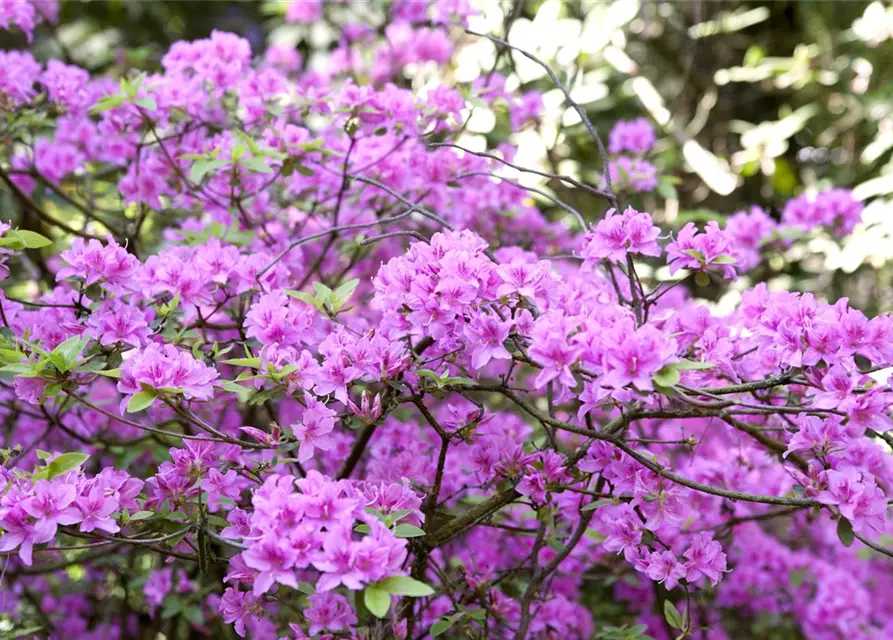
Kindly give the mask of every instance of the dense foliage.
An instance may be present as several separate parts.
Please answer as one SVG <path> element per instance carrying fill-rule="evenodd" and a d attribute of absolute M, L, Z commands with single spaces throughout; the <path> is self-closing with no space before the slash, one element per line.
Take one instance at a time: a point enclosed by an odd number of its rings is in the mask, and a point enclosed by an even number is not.
<path fill-rule="evenodd" d="M 893 364 L 893 317 L 793 288 L 778 272 L 848 238 L 861 227 L 865 199 L 844 186 L 797 190 L 774 212 L 754 206 L 730 215 L 679 220 L 680 188 L 695 177 L 716 203 L 769 162 L 747 156 L 738 175 L 653 112 L 619 120 L 603 133 L 567 86 L 571 74 L 500 38 L 520 16 L 507 13 L 500 35 L 475 31 L 476 8 L 462 0 L 398 1 L 357 7 L 301 0 L 281 4 L 283 24 L 336 32 L 336 45 L 321 55 L 281 43 L 255 49 L 245 38 L 223 31 L 171 44 L 154 70 L 123 63 L 93 72 L 60 59 L 39 59 L 26 49 L 0 51 L 0 191 L 8 204 L 0 223 L 0 464 L 0 632 L 11 637 L 86 638 L 604 638 L 883 638 L 893 634 L 887 488 L 893 486 L 889 369 Z M 551 94 L 566 104 L 575 136 L 548 150 L 546 167 L 519 165 L 519 140 L 551 119 Z M 26 39 L 60 19 L 56 0 L 0 0 L 0 26 Z M 454 74 L 466 43 L 496 51 L 492 68 L 467 81 Z M 495 118 L 489 135 L 466 144 L 476 109 Z"/>

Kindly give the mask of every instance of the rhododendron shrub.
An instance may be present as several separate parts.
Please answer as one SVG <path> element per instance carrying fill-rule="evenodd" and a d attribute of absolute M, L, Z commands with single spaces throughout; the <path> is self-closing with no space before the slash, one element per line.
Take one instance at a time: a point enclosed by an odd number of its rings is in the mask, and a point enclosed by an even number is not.
<path fill-rule="evenodd" d="M 108 77 L 22 51 L 1 52 L 2 193 L 10 204 L 0 225 L 0 402 L 3 419 L 0 477 L 1 629 L 13 637 L 90 638 L 616 638 L 755 637 L 772 625 L 815 639 L 891 637 L 893 626 L 887 490 L 893 485 L 888 433 L 893 395 L 883 370 L 893 364 L 893 321 L 814 294 L 768 288 L 750 278 L 767 256 L 815 237 L 846 237 L 859 221 L 862 207 L 845 188 L 799 196 L 776 219 L 757 207 L 717 222 L 669 227 L 661 209 L 641 211 L 633 197 L 656 188 L 659 170 L 648 158 L 658 134 L 644 118 L 616 124 L 603 141 L 580 108 L 581 119 L 604 163 L 600 185 L 556 177 L 604 198 L 602 211 L 579 211 L 545 193 L 557 209 L 537 207 L 510 142 L 484 150 L 463 148 L 460 139 L 472 101 L 498 106 L 512 132 L 535 125 L 543 106 L 538 92 L 512 94 L 498 72 L 467 85 L 414 86 L 414 68 L 449 64 L 462 33 L 471 9 L 459 1 L 384 4 L 385 27 L 350 23 L 320 67 L 281 45 L 259 52 L 233 33 L 173 45 L 153 73 Z M 55 18 L 54 2 L 0 3 L 0 27 L 26 31 Z M 341 19 L 323 2 L 291 2 L 284 19 L 301 23 Z M 740 290 L 739 303 L 723 311 L 697 297 L 703 285 Z"/>

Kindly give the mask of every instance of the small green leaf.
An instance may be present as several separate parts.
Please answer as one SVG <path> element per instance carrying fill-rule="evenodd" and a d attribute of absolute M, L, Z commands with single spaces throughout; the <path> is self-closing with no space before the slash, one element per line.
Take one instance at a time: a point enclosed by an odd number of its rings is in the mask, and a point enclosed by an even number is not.
<path fill-rule="evenodd" d="M 379 582 L 376 586 L 381 588 L 390 593 L 395 595 L 415 597 L 424 597 L 433 595 L 436 592 L 429 585 L 408 576 L 391 576 Z"/>
<path fill-rule="evenodd" d="M 358 533 L 367 534 L 371 532 L 370 526 L 366 524 L 359 524 L 354 527 L 354 531 Z"/>
<path fill-rule="evenodd" d="M 198 161 L 193 164 L 191 171 L 191 177 L 192 181 L 197 183 L 201 181 L 206 174 L 227 165 L 227 162 L 223 160 L 207 160 L 203 161 Z"/>
<path fill-rule="evenodd" d="M 135 413 L 148 408 L 152 405 L 157 397 L 157 393 L 154 391 L 142 391 L 132 396 L 128 402 L 126 409 L 127 413 Z"/>
<path fill-rule="evenodd" d="M 388 515 L 387 518 L 391 523 L 395 523 L 409 514 L 413 513 L 413 510 L 409 509 L 405 509 L 401 510 L 398 510 Z"/>
<path fill-rule="evenodd" d="M 684 253 L 698 260 L 699 262 L 704 263 L 706 258 L 704 254 L 700 251 L 693 249 L 687 249 L 682 251 Z"/>
<path fill-rule="evenodd" d="M 258 173 L 262 173 L 266 174 L 273 173 L 273 169 L 260 157 L 250 157 L 246 158 L 242 158 L 239 163 L 241 166 Z"/>
<path fill-rule="evenodd" d="M 23 240 L 25 249 L 36 249 L 45 247 L 53 244 L 52 240 L 38 233 L 25 230 L 16 230 L 17 236 Z"/>
<path fill-rule="evenodd" d="M 63 454 L 57 457 L 49 463 L 48 468 L 47 478 L 51 479 L 75 469 L 82 465 L 91 456 L 88 454 L 74 452 Z"/>
<path fill-rule="evenodd" d="M 662 387 L 672 387 L 680 382 L 681 377 L 678 371 L 671 365 L 664 365 L 657 373 L 653 374 L 652 379 L 655 384 Z"/>
<path fill-rule="evenodd" d="M 440 636 L 450 629 L 453 625 L 453 621 L 450 619 L 445 620 L 440 620 L 432 625 L 430 630 L 430 634 L 434 637 Z"/>
<path fill-rule="evenodd" d="M 379 587 L 369 586 L 364 590 L 364 603 L 366 607 L 372 614 L 378 618 L 383 618 L 387 613 L 390 608 L 391 602 L 391 595 Z"/>
<path fill-rule="evenodd" d="M 135 513 L 130 516 L 130 520 L 142 520 L 150 518 L 156 514 L 152 511 L 148 511 L 142 510 L 144 511 L 139 511 Z"/>
<path fill-rule="evenodd" d="M 321 282 L 317 282 L 319 281 L 313 283 L 314 290 L 316 291 L 316 298 L 323 300 L 328 300 L 332 298 L 334 292 L 327 286 Z"/>
<path fill-rule="evenodd" d="M 15 364 L 9 364 L 2 367 L 0 371 L 16 374 L 31 374 L 27 377 L 36 377 L 40 373 L 34 369 L 36 369 L 35 365 L 20 363 Z"/>
<path fill-rule="evenodd" d="M 298 590 L 303 593 L 310 595 L 312 595 L 316 593 L 314 585 L 306 582 L 298 582 Z"/>
<path fill-rule="evenodd" d="M 185 603 L 181 598 L 175 597 L 170 597 L 165 600 L 161 615 L 161 619 L 169 619 L 174 617 L 180 613 L 183 610 Z"/>
<path fill-rule="evenodd" d="M 676 187 L 672 184 L 665 181 L 661 181 L 658 185 L 657 192 L 660 196 L 666 200 L 678 200 L 678 193 Z"/>
<path fill-rule="evenodd" d="M 222 361 L 223 364 L 227 364 L 231 365 L 247 367 L 258 369 L 261 367 L 261 360 L 258 356 L 254 358 L 242 358 L 230 359 Z"/>
<path fill-rule="evenodd" d="M 851 547 L 854 541 L 855 537 L 852 525 L 848 519 L 841 517 L 838 523 L 837 530 L 837 534 L 842 544 L 847 547 Z"/>
<path fill-rule="evenodd" d="M 350 298 L 357 287 L 359 283 L 359 279 L 353 279 L 340 285 L 334 292 L 334 296 L 338 302 L 342 305 Z"/>
<path fill-rule="evenodd" d="M 663 609 L 664 611 L 664 616 L 668 624 L 673 628 L 682 630 L 684 627 L 683 617 L 674 604 L 669 600 L 665 600 Z"/>
<path fill-rule="evenodd" d="M 60 344 L 51 352 L 51 356 L 56 354 L 61 360 L 62 367 L 57 365 L 60 370 L 65 372 L 70 371 L 77 360 L 86 344 L 86 340 L 79 336 L 74 336 L 66 340 Z M 50 359 L 56 364 L 55 358 Z"/>
<path fill-rule="evenodd" d="M 697 272 L 695 275 L 695 283 L 699 286 L 705 287 L 709 285 L 711 281 L 709 276 L 703 272 Z"/>
<path fill-rule="evenodd" d="M 198 606 L 192 606 L 187 608 L 183 610 L 183 615 L 187 620 L 195 625 L 200 625 L 204 623 L 204 615 L 202 611 Z"/>
<path fill-rule="evenodd" d="M 108 95 L 99 99 L 90 109 L 91 113 L 100 113 L 119 107 L 124 101 L 126 97 L 119 95 Z"/>
<path fill-rule="evenodd" d="M 614 504 L 614 501 L 610 499 L 602 499 L 593 502 L 581 508 L 580 511 L 583 512 L 591 511 L 606 505 Z"/>
<path fill-rule="evenodd" d="M 154 111 L 158 108 L 154 99 L 150 97 L 144 97 L 142 98 L 138 98 L 134 100 L 134 104 L 148 111 Z"/>
<path fill-rule="evenodd" d="M 737 259 L 730 255 L 723 254 L 714 258 L 709 262 L 712 264 L 733 264 L 737 263 Z"/>
<path fill-rule="evenodd" d="M 420 528 L 414 525 L 406 524 L 400 524 L 395 528 L 394 533 L 397 537 L 404 538 L 420 537 L 425 535 L 425 532 Z"/>
<path fill-rule="evenodd" d="M 713 363 L 688 360 L 682 360 L 669 365 L 678 371 L 695 370 L 705 370 L 713 368 L 715 366 Z"/>
<path fill-rule="evenodd" d="M 99 371 L 95 371 L 96 374 L 111 378 L 115 378 L 117 379 L 121 378 L 121 372 L 120 368 L 115 368 L 107 370 Z"/>
<path fill-rule="evenodd" d="M 291 290 L 285 290 L 286 294 L 305 303 L 319 310 L 323 306 L 322 302 L 317 300 L 315 296 L 306 292 Z"/>

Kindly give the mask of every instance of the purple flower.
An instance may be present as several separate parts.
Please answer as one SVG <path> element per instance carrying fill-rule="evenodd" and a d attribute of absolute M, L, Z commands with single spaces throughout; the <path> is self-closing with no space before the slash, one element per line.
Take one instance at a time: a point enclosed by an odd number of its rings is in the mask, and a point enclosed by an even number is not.
<path fill-rule="evenodd" d="M 736 270 L 734 266 L 737 262 L 731 238 L 721 229 L 715 221 L 709 221 L 703 232 L 698 232 L 694 223 L 687 223 L 667 248 L 667 253 L 671 274 L 682 268 L 686 268 L 696 271 L 715 270 L 722 274 L 723 279 L 733 280 L 736 276 Z"/>
<path fill-rule="evenodd" d="M 662 253 L 656 241 L 661 230 L 653 224 L 651 216 L 628 207 L 622 215 L 617 215 L 615 209 L 610 209 L 596 227 L 586 235 L 581 256 L 588 261 L 598 261 L 605 260 L 615 263 L 625 264 L 627 255 L 634 254 L 656 257 Z"/>
<path fill-rule="evenodd" d="M 791 439 L 785 452 L 784 457 L 795 451 L 810 451 L 818 457 L 824 457 L 838 452 L 846 448 L 850 441 L 846 426 L 841 424 L 842 419 L 838 416 L 831 415 L 824 418 L 813 416 L 794 417 L 794 422 L 798 425 L 798 430 Z"/>
<path fill-rule="evenodd" d="M 606 386 L 618 389 L 630 384 L 640 390 L 653 390 L 652 376 L 660 370 L 674 355 L 675 349 L 673 343 L 669 341 L 664 333 L 648 324 L 631 333 L 619 330 L 611 334 L 612 347 L 608 349 L 605 355 L 605 376 L 602 382 Z"/>
<path fill-rule="evenodd" d="M 301 463 L 305 462 L 313 457 L 316 448 L 327 451 L 334 447 L 335 441 L 330 434 L 334 430 L 336 413 L 312 397 L 308 397 L 307 406 L 300 421 L 292 424 L 292 430 L 295 437 L 300 443 L 298 458 Z"/>
<path fill-rule="evenodd" d="M 149 605 L 150 616 L 154 617 L 155 613 L 173 587 L 173 569 L 169 567 L 152 571 L 143 587 L 143 592 Z"/>
<path fill-rule="evenodd" d="M 261 603 L 256 596 L 248 592 L 243 592 L 231 587 L 225 590 L 218 604 L 218 609 L 226 623 L 233 623 L 236 633 L 241 637 L 245 637 L 245 621 L 257 622 L 259 618 L 258 614 L 261 609 Z"/>
<path fill-rule="evenodd" d="M 95 486 L 85 495 L 79 496 L 76 502 L 76 506 L 81 512 L 82 520 L 79 527 L 81 532 L 88 532 L 99 529 L 108 533 L 116 533 L 121 529 L 110 516 L 119 509 L 119 502 L 107 494 L 102 486 Z"/>
<path fill-rule="evenodd" d="M 819 193 L 808 193 L 789 201 L 786 205 L 782 214 L 782 221 L 786 224 L 808 231 L 817 226 L 826 226 L 838 236 L 844 236 L 849 234 L 860 220 L 863 209 L 862 203 L 854 199 L 851 191 L 847 189 L 832 189 Z"/>
<path fill-rule="evenodd" d="M 614 154 L 629 152 L 635 154 L 647 153 L 654 146 L 655 138 L 654 130 L 643 116 L 630 121 L 617 121 L 609 134 L 609 153 Z"/>
<path fill-rule="evenodd" d="M 309 595 L 310 607 L 304 611 L 304 615 L 311 624 L 308 631 L 311 636 L 326 630 L 335 632 L 349 630 L 351 626 L 356 624 L 358 620 L 349 602 L 343 595 L 330 592 Z"/>
<path fill-rule="evenodd" d="M 651 579 L 659 583 L 663 583 L 667 590 L 672 590 L 677 586 L 680 580 L 684 578 L 686 574 L 686 570 L 672 551 L 662 551 L 660 552 L 652 552 L 645 555 L 637 562 L 636 568 L 644 573 Z"/>
<path fill-rule="evenodd" d="M 169 390 L 175 393 L 181 393 L 188 399 L 209 400 L 213 395 L 212 383 L 219 375 L 215 369 L 196 360 L 190 353 L 181 350 L 170 344 L 159 345 L 153 342 L 144 349 L 133 353 L 121 366 L 121 379 L 116 386 L 121 393 L 130 395 L 143 391 L 143 385 L 159 391 Z"/>
<path fill-rule="evenodd" d="M 254 596 L 259 596 L 267 592 L 277 583 L 297 590 L 298 585 L 293 568 L 296 555 L 288 540 L 271 536 L 266 536 L 242 553 L 245 564 L 249 567 L 258 571 L 252 592 Z"/>
<path fill-rule="evenodd" d="M 685 574 L 685 579 L 692 584 L 703 576 L 707 577 L 714 586 L 718 583 L 727 567 L 726 555 L 723 551 L 720 543 L 712 539 L 711 535 L 707 533 L 700 533 L 695 535 L 684 555 L 689 561 L 684 564 Z"/>
<path fill-rule="evenodd" d="M 658 186 L 657 173 L 657 168 L 647 160 L 640 158 L 632 158 L 625 156 L 620 156 L 609 162 L 608 168 L 612 186 L 618 190 L 628 189 L 634 192 L 651 192 Z"/>
<path fill-rule="evenodd" d="M 105 246 L 96 240 L 86 241 L 77 236 L 73 241 L 70 249 L 61 253 L 60 257 L 69 265 L 59 270 L 56 275 L 57 282 L 72 277 L 83 278 L 88 286 L 101 281 L 108 284 L 115 291 L 136 288 L 135 277 L 140 265 L 139 261 L 110 237 Z"/>
<path fill-rule="evenodd" d="M 511 320 L 501 321 L 492 315 L 481 313 L 473 318 L 464 328 L 464 335 L 471 350 L 471 357 L 472 367 L 477 370 L 481 369 L 489 363 L 491 359 L 511 359 L 511 355 L 503 344 L 514 326 Z"/>

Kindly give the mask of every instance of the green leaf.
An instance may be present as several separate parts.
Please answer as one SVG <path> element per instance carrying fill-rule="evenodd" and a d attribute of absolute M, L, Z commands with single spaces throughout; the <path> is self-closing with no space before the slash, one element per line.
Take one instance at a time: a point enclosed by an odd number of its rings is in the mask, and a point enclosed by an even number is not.
<path fill-rule="evenodd" d="M 367 609 L 377 618 L 383 618 L 387 613 L 390 608 L 391 602 L 391 597 L 389 593 L 380 588 L 369 586 L 364 591 L 364 603 Z"/>
<path fill-rule="evenodd" d="M 223 364 L 227 364 L 231 365 L 247 367 L 258 369 L 261 367 L 261 360 L 258 356 L 254 358 L 242 358 L 230 359 L 222 361 Z"/>
<path fill-rule="evenodd" d="M 737 263 L 737 259 L 730 255 L 724 254 L 714 258 L 709 262 L 712 264 L 733 264 Z"/>
<path fill-rule="evenodd" d="M 298 590 L 303 593 L 310 595 L 312 595 L 316 593 L 314 585 L 306 582 L 298 582 Z"/>
<path fill-rule="evenodd" d="M 62 371 L 70 371 L 77 360 L 86 344 L 86 340 L 79 336 L 74 336 L 66 340 L 60 344 L 51 352 L 51 356 L 56 354 L 61 360 L 62 366 L 56 366 Z M 51 359 L 56 365 L 55 358 Z"/>
<path fill-rule="evenodd" d="M 13 349 L 0 349 L 0 359 L 4 362 L 13 364 L 21 362 L 25 358 L 25 354 Z"/>
<path fill-rule="evenodd" d="M 406 538 L 420 537 L 425 535 L 425 532 L 420 528 L 414 525 L 406 524 L 400 524 L 395 528 L 394 533 L 397 537 Z"/>
<path fill-rule="evenodd" d="M 26 638 L 36 636 L 40 631 L 45 630 L 43 626 L 38 625 L 25 628 L 18 631 L 14 631 L 13 635 L 9 636 L 11 640 L 17 640 L 21 638 Z"/>
<path fill-rule="evenodd" d="M 135 413 L 148 408 L 152 405 L 157 397 L 157 393 L 154 391 L 143 391 L 132 396 L 128 402 L 126 409 L 126 413 Z"/>
<path fill-rule="evenodd" d="M 17 230 L 16 232 L 17 236 L 23 240 L 25 248 L 32 249 L 42 248 L 53 244 L 52 240 L 40 234 L 31 231 L 23 230 Z"/>
<path fill-rule="evenodd" d="M 855 537 L 852 525 L 848 519 L 841 517 L 839 521 L 838 520 L 837 533 L 838 537 L 843 545 L 847 547 L 851 547 L 854 541 Z"/>
<path fill-rule="evenodd" d="M 665 181 L 661 181 L 658 185 L 657 192 L 660 196 L 666 200 L 678 200 L 678 194 L 677 190 L 674 185 L 670 183 Z"/>
<path fill-rule="evenodd" d="M 386 517 L 386 521 L 388 521 L 391 523 L 395 523 L 409 514 L 413 513 L 413 510 L 409 509 L 405 509 L 401 510 L 398 510 L 390 514 Z"/>
<path fill-rule="evenodd" d="M 664 616 L 668 624 L 673 628 L 681 630 L 684 628 L 684 624 L 683 617 L 674 604 L 669 600 L 665 600 L 663 609 L 664 611 Z"/>
<path fill-rule="evenodd" d="M 201 181 L 206 174 L 227 165 L 229 162 L 222 160 L 206 160 L 202 161 L 198 161 L 192 166 L 191 173 L 191 177 L 192 181 L 197 183 Z"/>
<path fill-rule="evenodd" d="M 195 606 L 187 607 L 183 612 L 184 617 L 190 622 L 196 625 L 200 625 L 204 623 L 204 616 L 202 611 L 199 607 Z"/>
<path fill-rule="evenodd" d="M 130 516 L 130 520 L 142 520 L 150 518 L 156 514 L 152 511 L 148 511 L 142 510 L 144 511 L 139 511 L 135 513 Z"/>
<path fill-rule="evenodd" d="M 358 533 L 368 534 L 371 533 L 371 527 L 367 524 L 359 524 L 354 527 L 354 531 Z"/>
<path fill-rule="evenodd" d="M 148 111 L 154 111 L 158 108 L 154 99 L 150 97 L 144 97 L 142 98 L 138 98 L 134 100 L 134 104 Z"/>
<path fill-rule="evenodd" d="M 684 253 L 698 260 L 699 262 L 704 263 L 706 259 L 705 255 L 700 251 L 693 249 L 687 249 L 682 251 Z"/>
<path fill-rule="evenodd" d="M 47 479 L 51 479 L 75 469 L 82 465 L 91 456 L 88 454 L 73 452 L 62 454 L 51 461 L 48 467 Z"/>
<path fill-rule="evenodd" d="M 340 285 L 334 292 L 334 297 L 342 306 L 352 295 L 359 283 L 359 279 L 353 279 Z"/>
<path fill-rule="evenodd" d="M 307 304 L 319 310 L 323 306 L 322 302 L 318 301 L 316 297 L 306 292 L 291 290 L 285 290 L 286 294 Z"/>
<path fill-rule="evenodd" d="M 695 370 L 705 370 L 713 368 L 715 366 L 713 363 L 688 360 L 683 360 L 671 364 L 671 366 L 678 371 Z"/>
<path fill-rule="evenodd" d="M 260 157 L 248 157 L 240 160 L 239 164 L 244 167 L 258 173 L 262 173 L 266 174 L 273 173 L 273 169 Z"/>
<path fill-rule="evenodd" d="M 582 507 L 579 511 L 584 512 L 591 511 L 606 505 L 614 504 L 614 501 L 610 499 L 600 499 Z"/>
<path fill-rule="evenodd" d="M 161 614 L 161 619 L 170 619 L 177 615 L 183 610 L 185 603 L 180 597 L 168 597 L 165 601 Z"/>
<path fill-rule="evenodd" d="M 313 283 L 314 290 L 316 291 L 316 297 L 323 300 L 327 300 L 331 298 L 334 292 L 327 286 L 321 282 L 318 281 Z"/>
<path fill-rule="evenodd" d="M 662 387 L 672 387 L 680 382 L 681 377 L 677 369 L 676 369 L 671 365 L 664 365 L 657 373 L 653 374 L 652 379 L 655 384 Z"/>
<path fill-rule="evenodd" d="M 432 637 L 436 637 L 441 635 L 450 629 L 453 625 L 453 620 L 449 619 L 445 620 L 441 620 L 433 624 L 430 630 Z"/>
<path fill-rule="evenodd" d="M 115 368 L 107 370 L 99 371 L 95 371 L 96 374 L 111 378 L 115 378 L 117 379 L 121 378 L 121 372 L 120 368 Z"/>
<path fill-rule="evenodd" d="M 414 597 L 424 597 L 433 595 L 435 592 L 433 588 L 423 582 L 407 576 L 391 576 L 379 582 L 376 586 L 381 588 L 390 593 L 396 595 Z"/>
<path fill-rule="evenodd" d="M 98 100 L 91 108 L 90 110 L 93 114 L 105 112 L 120 106 L 125 100 L 125 96 L 117 95 L 106 95 Z"/>
<path fill-rule="evenodd" d="M 26 377 L 35 377 L 40 374 L 35 369 L 35 365 L 22 363 L 18 363 L 16 364 L 9 364 L 2 367 L 0 371 L 16 374 L 31 374 Z"/>

